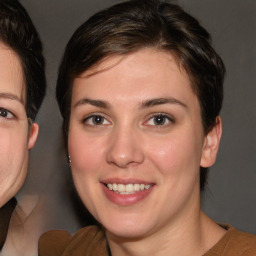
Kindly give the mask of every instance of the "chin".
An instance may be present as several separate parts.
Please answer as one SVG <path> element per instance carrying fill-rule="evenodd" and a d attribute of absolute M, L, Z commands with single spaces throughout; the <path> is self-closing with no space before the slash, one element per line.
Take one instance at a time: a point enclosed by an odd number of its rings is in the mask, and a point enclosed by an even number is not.
<path fill-rule="evenodd" d="M 107 233 L 112 234 L 110 235 L 119 239 L 133 240 L 137 240 L 145 236 L 145 230 L 143 229 L 134 228 L 124 229 L 119 228 L 121 229 L 113 228 L 114 229 L 109 228 L 111 229 L 106 229 L 107 231 Z"/>
<path fill-rule="evenodd" d="M 127 239 L 138 239 L 141 237 L 145 236 L 145 234 L 149 232 L 150 228 L 149 226 L 149 222 L 146 222 L 145 219 L 137 218 L 132 217 L 128 215 L 128 216 L 109 218 L 108 221 L 103 221 L 102 224 L 110 235 L 120 238 Z"/>

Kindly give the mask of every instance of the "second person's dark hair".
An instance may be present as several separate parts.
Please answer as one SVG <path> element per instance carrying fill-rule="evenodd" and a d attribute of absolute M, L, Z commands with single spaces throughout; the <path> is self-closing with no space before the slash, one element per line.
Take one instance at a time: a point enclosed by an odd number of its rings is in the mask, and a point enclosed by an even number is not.
<path fill-rule="evenodd" d="M 39 36 L 27 12 L 21 4 L 16 0 L 0 0 L 0 41 L 13 50 L 19 56 L 23 70 L 26 87 L 26 108 L 27 116 L 34 121 L 45 95 L 46 88 L 45 65 L 45 61 L 42 52 L 42 44 Z"/>

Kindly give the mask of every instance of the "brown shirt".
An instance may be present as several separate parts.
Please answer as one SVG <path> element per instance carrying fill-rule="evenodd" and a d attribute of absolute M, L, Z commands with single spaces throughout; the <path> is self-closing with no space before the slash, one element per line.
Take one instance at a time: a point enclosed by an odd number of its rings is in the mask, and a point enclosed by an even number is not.
<path fill-rule="evenodd" d="M 101 228 L 94 226 L 90 226 L 84 228 L 80 230 L 72 237 L 68 232 L 64 231 L 50 231 L 46 233 L 40 238 L 39 243 L 39 256 L 108 256 L 107 244 L 104 232 Z M 256 236 L 243 232 L 237 230 L 231 227 L 227 226 L 228 230 L 225 235 L 221 238 L 219 242 L 207 252 L 202 256 L 256 256 Z"/>

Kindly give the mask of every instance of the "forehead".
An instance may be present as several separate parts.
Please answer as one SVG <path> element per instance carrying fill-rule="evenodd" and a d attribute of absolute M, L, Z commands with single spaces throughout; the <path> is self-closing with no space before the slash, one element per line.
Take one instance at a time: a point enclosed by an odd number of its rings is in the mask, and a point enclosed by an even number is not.
<path fill-rule="evenodd" d="M 12 49 L 1 42 L 0 43 L 0 93 L 3 94 L 10 94 L 16 97 L 23 103 L 25 103 L 25 84 L 22 66 L 20 60 L 18 56 Z"/>
<path fill-rule="evenodd" d="M 191 91 L 191 85 L 189 77 L 179 60 L 175 55 L 165 51 L 160 51 L 153 48 L 146 48 L 136 52 L 120 56 L 112 56 L 105 59 L 93 67 L 87 70 L 74 80 L 74 88 L 83 86 L 86 91 L 86 87 L 90 87 L 90 91 L 99 88 L 103 89 L 104 87 L 110 89 L 116 86 L 120 89 L 123 87 L 132 89 L 134 84 L 136 83 L 136 89 L 138 85 L 144 90 L 149 90 L 155 88 L 155 90 L 167 89 L 168 91 L 172 87 L 177 87 L 180 83 L 185 84 L 187 89 Z"/>
<path fill-rule="evenodd" d="M 149 55 L 149 58 L 153 58 L 152 61 L 158 60 L 158 63 L 161 58 L 164 62 L 167 58 L 169 62 L 173 62 L 178 67 L 180 72 L 184 72 L 187 76 L 187 72 L 183 65 L 181 60 L 179 56 L 173 51 L 166 50 L 160 49 L 153 47 L 144 47 L 135 51 L 129 52 L 125 54 L 115 54 L 107 56 L 101 59 L 93 65 L 88 68 L 77 77 L 74 78 L 85 77 L 89 77 L 96 74 L 109 70 L 115 67 L 119 64 L 125 61 L 133 59 L 138 59 L 137 56 L 145 56 L 142 58 L 146 59 Z"/>

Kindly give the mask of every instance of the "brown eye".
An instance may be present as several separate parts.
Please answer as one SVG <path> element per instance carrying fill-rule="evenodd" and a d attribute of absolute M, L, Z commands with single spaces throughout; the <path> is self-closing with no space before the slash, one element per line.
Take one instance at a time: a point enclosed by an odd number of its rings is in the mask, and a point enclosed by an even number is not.
<path fill-rule="evenodd" d="M 92 119 L 93 124 L 95 125 L 99 125 L 103 124 L 104 120 L 104 117 L 100 116 L 93 116 Z"/>
<path fill-rule="evenodd" d="M 153 117 L 154 124 L 157 125 L 164 125 L 166 122 L 167 117 L 162 115 L 158 115 L 158 116 Z"/>
<path fill-rule="evenodd" d="M 159 113 L 161 114 L 156 114 L 152 115 L 150 119 L 148 119 L 146 123 L 145 124 L 145 125 L 150 126 L 156 126 L 160 127 L 161 126 L 165 126 L 169 124 L 174 123 L 174 119 L 168 115 L 164 114 Z"/>
<path fill-rule="evenodd" d="M 83 123 L 84 123 L 90 126 L 96 126 L 105 125 L 109 125 L 110 123 L 104 116 L 100 115 L 90 115 L 90 116 L 84 119 Z"/>

